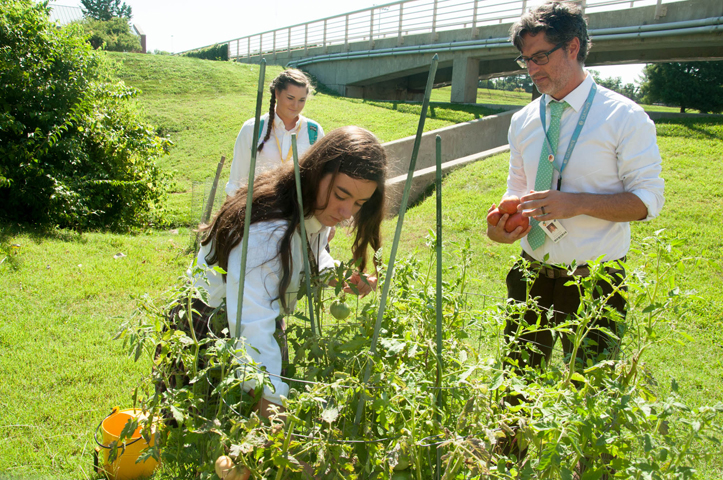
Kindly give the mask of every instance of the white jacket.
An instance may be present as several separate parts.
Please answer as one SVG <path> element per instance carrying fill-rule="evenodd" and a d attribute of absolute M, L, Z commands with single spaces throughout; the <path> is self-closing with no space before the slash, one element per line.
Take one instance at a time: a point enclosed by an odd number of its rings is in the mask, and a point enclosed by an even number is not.
<path fill-rule="evenodd" d="M 277 404 L 281 404 L 280 395 L 287 396 L 289 387 L 277 377 L 281 373 L 282 363 L 280 348 L 274 336 L 276 318 L 282 313 L 280 301 L 274 298 L 278 297 L 282 270 L 278 249 L 278 245 L 289 224 L 285 220 L 254 223 L 250 227 L 241 326 L 241 335 L 252 348 L 247 348 L 247 353 L 257 362 L 266 367 L 275 391 L 265 387 L 263 397 Z M 235 336 L 242 242 L 230 251 L 226 282 L 221 274 L 211 269 L 207 270 L 207 283 L 201 278 L 196 279 L 196 285 L 208 290 L 208 304 L 212 307 L 218 307 L 225 298 L 230 335 Z M 330 228 L 322 225 L 315 216 L 306 219 L 305 226 L 311 249 L 317 258 L 320 271 L 334 267 L 334 261 L 325 249 Z M 291 240 L 291 278 L 286 294 L 288 308 L 293 312 L 304 266 L 302 239 L 297 228 Z M 216 265 L 208 265 L 205 259 L 213 247 L 211 242 L 201 248 L 197 257 L 197 264 L 202 267 L 212 267 Z M 255 387 L 255 382 L 247 382 L 242 388 L 251 389 Z M 243 341 L 239 341 L 238 347 L 243 347 Z"/>

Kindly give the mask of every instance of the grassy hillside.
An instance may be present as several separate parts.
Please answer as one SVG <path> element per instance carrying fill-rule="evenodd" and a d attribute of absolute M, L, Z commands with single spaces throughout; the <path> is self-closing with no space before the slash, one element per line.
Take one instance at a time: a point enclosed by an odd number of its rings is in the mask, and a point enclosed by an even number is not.
<path fill-rule="evenodd" d="M 135 299 L 146 294 L 154 298 L 174 283 L 191 261 L 189 230 L 150 230 L 130 235 L 58 231 L 42 232 L 19 226 L 0 223 L 0 391 L 0 479 L 98 479 L 91 469 L 94 429 L 115 404 L 128 407 L 133 389 L 150 366 L 146 361 L 134 363 L 113 336 L 134 309 Z M 665 228 L 669 237 L 687 240 L 684 254 L 702 261 L 680 272 L 680 288 L 697 291 L 685 329 L 694 340 L 681 344 L 667 344 L 653 350 L 647 359 L 661 393 L 666 393 L 673 377 L 679 383 L 682 400 L 691 405 L 712 404 L 723 401 L 723 231 L 719 220 L 723 214 L 723 180 L 717 174 L 723 154 L 723 120 L 702 119 L 659 123 L 657 127 L 666 183 L 666 205 L 660 218 L 633 226 L 634 246 L 654 231 Z M 164 165 L 178 171 L 179 188 L 174 200 L 180 220 L 190 200 L 189 181 L 211 176 L 220 155 L 230 155 L 235 135 L 243 120 L 252 115 L 258 67 L 147 55 L 113 55 L 124 62 L 122 78 L 145 91 L 138 102 L 148 117 L 177 143 Z M 484 234 L 486 207 L 502 195 L 507 171 L 507 155 L 499 155 L 448 175 L 443 186 L 445 261 L 450 267 L 456 260 L 452 252 L 469 238 L 474 253 L 469 291 L 485 296 L 488 307 L 504 297 L 504 276 L 520 247 L 492 244 Z M 331 128 L 348 123 L 365 125 L 385 140 L 407 136 L 416 129 L 417 116 L 399 105 L 349 100 L 318 93 L 306 109 L 309 114 Z M 423 238 L 434 225 L 434 200 L 430 198 L 411 209 L 406 216 L 400 255 L 414 254 L 423 261 L 428 257 Z M 436 128 L 453 122 L 452 116 L 484 114 L 437 106 L 427 128 Z M 723 478 L 723 458 L 709 464 L 698 463 L 699 479 Z M 347 259 L 350 241 L 341 230 L 332 244 L 334 257 Z M 395 226 L 395 219 L 384 224 L 385 246 L 388 254 Z M 632 252 L 630 260 L 634 266 L 638 258 Z M 269 77 L 279 71 L 269 67 Z"/>
<path fill-rule="evenodd" d="M 224 186 L 229 172 L 235 139 L 242 124 L 255 114 L 259 66 L 168 56 L 111 53 L 120 66 L 119 79 L 143 91 L 137 102 L 148 120 L 157 127 L 160 135 L 168 135 L 175 144 L 169 156 L 162 160 L 161 165 L 174 173 L 177 184 L 170 201 L 171 216 L 174 223 L 190 224 L 191 192 L 192 182 L 201 182 L 213 176 L 221 156 L 226 156 L 226 166 L 222 175 Z M 344 98 L 325 93 L 317 92 L 307 103 L 304 114 L 320 123 L 326 131 L 342 126 L 354 124 L 369 129 L 383 142 L 399 139 L 416 133 L 421 106 L 394 102 L 378 102 Z M 425 125 L 425 132 L 481 117 L 495 111 L 481 107 L 433 105 Z M 265 76 L 267 85 L 283 68 L 268 65 Z M 262 112 L 268 111 L 269 94 L 265 92 Z"/>

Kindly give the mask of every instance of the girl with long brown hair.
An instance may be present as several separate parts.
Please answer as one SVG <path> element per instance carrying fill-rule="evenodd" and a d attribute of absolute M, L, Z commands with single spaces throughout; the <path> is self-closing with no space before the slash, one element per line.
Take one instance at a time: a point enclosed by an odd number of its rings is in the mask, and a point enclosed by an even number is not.
<path fill-rule="evenodd" d="M 274 388 L 264 387 L 261 409 L 262 414 L 269 402 L 281 405 L 280 397 L 288 395 L 288 386 L 278 378 L 282 368 L 282 350 L 274 335 L 277 328 L 276 318 L 293 311 L 303 269 L 303 250 L 299 226 L 303 217 L 308 238 L 311 265 L 316 264 L 319 271 L 334 267 L 334 261 L 325 249 L 330 227 L 347 220 L 355 234 L 352 250 L 353 258 L 359 265 L 359 271 L 348 279 L 363 296 L 376 286 L 376 278 L 364 273 L 368 260 L 367 249 L 375 251 L 381 247 L 380 227 L 384 212 L 387 158 L 384 149 L 373 134 L 359 127 L 344 127 L 335 130 L 315 144 L 299 162 L 303 208 L 301 213 L 297 199 L 293 166 L 288 164 L 258 176 L 255 181 L 250 219 L 246 215 L 247 186 L 242 186 L 237 195 L 228 199 L 210 225 L 205 228 L 206 235 L 197 258 L 198 265 L 209 267 L 206 279 L 199 278 L 196 283 L 208 290 L 208 305 L 214 308 L 225 300 L 230 333 L 235 335 L 243 225 L 247 220 L 250 224 L 241 327 L 241 335 L 249 347 L 246 352 L 257 362 L 266 367 Z M 217 265 L 227 272 L 224 276 L 211 268 Z M 251 383 L 243 388 L 254 388 Z"/>
<path fill-rule="evenodd" d="M 302 71 L 295 69 L 287 69 L 273 79 L 269 87 L 270 98 L 269 111 L 260 118 L 259 140 L 257 149 L 256 168 L 257 173 L 272 169 L 287 163 L 291 164 L 291 133 L 297 133 L 297 147 L 300 158 L 318 140 L 324 136 L 324 131 L 318 123 L 301 115 L 312 87 L 309 79 Z M 247 182 L 249 169 L 255 119 L 253 118 L 245 122 L 238 134 L 234 148 L 234 156 L 226 189 L 227 196 L 232 196 L 243 185 Z"/>

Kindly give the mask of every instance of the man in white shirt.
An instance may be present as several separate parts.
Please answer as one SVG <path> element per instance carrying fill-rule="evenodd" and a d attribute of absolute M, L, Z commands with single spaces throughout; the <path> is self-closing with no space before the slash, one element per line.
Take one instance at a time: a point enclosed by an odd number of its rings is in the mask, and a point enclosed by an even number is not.
<path fill-rule="evenodd" d="M 532 221 L 528 228 L 519 227 L 509 234 L 503 229 L 509 215 L 504 215 L 496 226 L 487 224 L 488 238 L 501 243 L 514 243 L 520 239 L 524 258 L 532 263 L 528 267 L 540 274 L 529 291 L 529 297 L 538 297 L 538 305 L 555 310 L 552 321 L 558 323 L 577 310 L 580 301 L 575 286 L 564 286 L 570 281 L 566 269 L 555 266 L 577 264 L 575 275 L 588 275 L 587 263 L 602 256 L 618 285 L 625 273 L 616 261 L 625 257 L 630 245 L 630 222 L 648 220 L 657 216 L 662 208 L 664 183 L 660 176 L 661 160 L 656 141 L 655 126 L 642 109 L 629 99 L 595 84 L 583 67 L 590 45 L 586 22 L 579 7 L 573 4 L 550 2 L 527 13 L 510 29 L 511 40 L 521 53 L 517 60 L 527 71 L 542 96 L 514 115 L 509 130 L 509 141 L 511 154 L 506 196 L 515 195 L 522 201 L 518 209 Z M 538 366 L 551 355 L 555 337 L 544 328 L 549 318 L 541 315 L 543 330 L 521 336 L 523 352 L 513 355 L 521 368 L 525 365 Z M 601 330 L 592 330 L 586 340 L 586 347 L 578 355 L 578 361 L 615 353 L 618 342 Z M 521 261 L 507 275 L 508 297 L 519 302 L 527 301 L 528 289 Z M 620 324 L 607 317 L 596 320 L 598 326 L 621 334 Z M 624 318 L 626 301 L 617 293 L 609 302 Z M 518 328 L 517 319 L 510 319 L 505 332 L 508 339 Z M 573 352 L 570 340 L 563 337 L 563 347 L 567 357 Z M 535 324 L 538 315 L 530 311 L 525 316 L 526 323 Z M 604 283 L 603 296 L 613 291 L 613 286 Z M 527 348 L 528 342 L 536 345 L 540 352 Z M 556 114 L 559 127 L 553 123 Z"/>

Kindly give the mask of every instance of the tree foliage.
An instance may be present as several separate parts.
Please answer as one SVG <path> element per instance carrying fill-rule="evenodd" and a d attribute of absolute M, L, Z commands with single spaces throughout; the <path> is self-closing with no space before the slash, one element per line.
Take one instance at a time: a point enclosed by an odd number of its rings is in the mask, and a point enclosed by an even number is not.
<path fill-rule="evenodd" d="M 723 62 L 719 61 L 705 62 L 663 63 L 647 65 L 644 70 L 645 79 L 641 87 L 645 103 L 661 103 L 672 106 L 679 106 L 682 114 L 688 109 L 696 109 L 704 113 L 720 113 L 723 109 Z"/>
<path fill-rule="evenodd" d="M 113 18 L 125 18 L 129 20 L 132 18 L 132 10 L 130 6 L 120 0 L 81 0 L 83 7 L 83 14 L 87 17 L 103 21 L 107 21 Z"/>
<path fill-rule="evenodd" d="M 522 75 L 515 75 L 491 79 L 480 80 L 478 84 L 478 88 L 485 88 L 495 90 L 514 91 L 531 93 L 533 90 L 533 83 L 529 75 L 524 74 Z"/>
<path fill-rule="evenodd" d="M 153 128 L 141 122 L 129 101 L 137 92 L 123 84 L 111 81 L 111 70 L 104 53 L 92 51 L 77 24 L 59 29 L 49 21 L 47 4 L 36 4 L 31 0 L 3 0 L 3 8 L 0 12 L 0 157 L 0 215 L 16 221 L 47 223 L 76 228 L 125 228 L 159 219 L 169 180 L 156 166 L 155 160 L 164 154 L 170 142 L 157 136 Z"/>
<path fill-rule="evenodd" d="M 184 56 L 196 58 L 220 61 L 228 61 L 228 46 L 225 44 L 217 44 L 203 49 L 190 52 L 184 54 Z"/>
<path fill-rule="evenodd" d="M 102 48 L 107 51 L 130 52 L 141 52 L 141 47 L 140 38 L 132 33 L 129 25 L 126 19 L 122 18 L 115 18 L 105 21 L 92 18 L 87 18 L 80 22 L 80 23 L 90 43 L 94 49 Z"/>
<path fill-rule="evenodd" d="M 623 95 L 636 102 L 640 102 L 640 90 L 632 83 L 623 84 L 621 77 L 609 77 L 603 78 L 598 70 L 589 70 L 598 85 L 605 87 L 622 95 Z"/>

